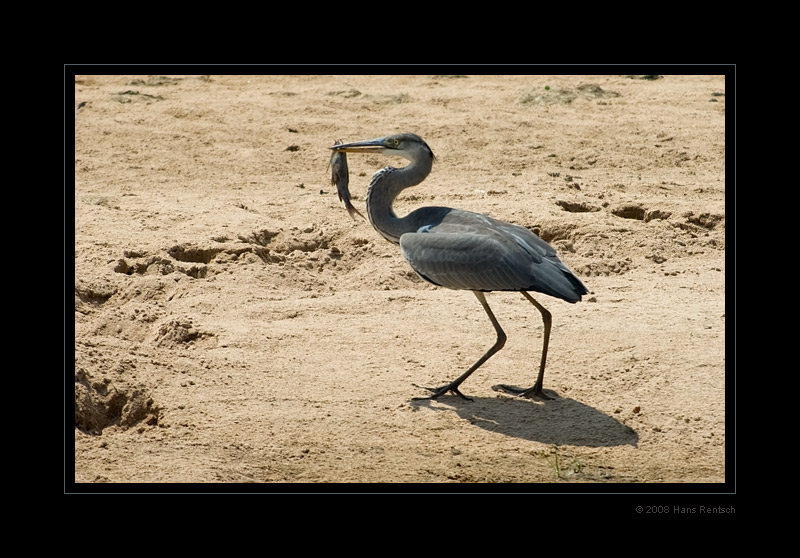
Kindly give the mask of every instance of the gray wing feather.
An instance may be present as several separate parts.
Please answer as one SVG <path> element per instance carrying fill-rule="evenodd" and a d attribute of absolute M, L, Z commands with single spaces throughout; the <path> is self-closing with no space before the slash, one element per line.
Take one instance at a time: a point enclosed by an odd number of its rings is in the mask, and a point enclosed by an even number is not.
<path fill-rule="evenodd" d="M 402 251 L 412 268 L 423 278 L 433 283 L 447 288 L 492 291 L 530 290 L 540 292 L 575 303 L 588 291 L 557 256 L 555 250 L 528 229 L 469 212 L 453 211 L 436 224 L 421 226 L 419 232 L 403 234 L 399 240 Z"/>

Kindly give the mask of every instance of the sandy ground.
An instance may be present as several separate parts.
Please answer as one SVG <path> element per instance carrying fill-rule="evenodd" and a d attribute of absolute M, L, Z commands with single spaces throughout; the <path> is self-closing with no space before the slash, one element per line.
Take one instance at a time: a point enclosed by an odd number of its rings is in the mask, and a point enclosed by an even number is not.
<path fill-rule="evenodd" d="M 719 76 L 397 76 L 80 76 L 75 79 L 75 483 L 725 483 L 725 79 Z M 506 346 L 461 386 L 472 402 L 448 394 L 435 401 L 410 401 L 425 393 L 411 384 L 442 385 L 468 368 L 495 341 L 492 327 L 472 293 L 429 286 L 411 271 L 399 251 L 365 222 L 351 220 L 329 182 L 328 163 L 333 140 L 356 141 L 404 131 L 418 133 L 438 157 L 429 179 L 399 197 L 399 214 L 423 205 L 446 205 L 485 213 L 532 228 L 554 247 L 592 293 L 575 305 L 540 295 L 554 322 L 544 386 L 552 401 L 517 399 L 492 390 L 497 383 L 531 386 L 538 370 L 543 330 L 539 313 L 517 293 L 490 293 L 488 299 L 509 337 Z M 361 211 L 370 178 L 380 167 L 405 163 L 377 155 L 349 156 L 350 190 Z"/>

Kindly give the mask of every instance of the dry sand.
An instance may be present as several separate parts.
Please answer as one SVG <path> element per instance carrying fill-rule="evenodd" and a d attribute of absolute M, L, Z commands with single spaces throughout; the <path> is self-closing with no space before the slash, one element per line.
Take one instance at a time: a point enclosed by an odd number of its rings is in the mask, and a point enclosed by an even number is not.
<path fill-rule="evenodd" d="M 725 78 L 720 76 L 389 76 L 78 76 L 75 80 L 75 483 L 725 483 Z M 364 221 L 351 221 L 329 182 L 328 161 L 333 140 L 357 141 L 406 130 L 423 136 L 438 158 L 430 177 L 397 200 L 400 215 L 422 205 L 445 205 L 486 213 L 536 230 L 592 291 L 575 305 L 540 295 L 554 322 L 544 388 L 553 401 L 518 399 L 491 390 L 498 383 L 533 385 L 543 342 L 540 314 L 517 293 L 491 293 L 487 297 L 509 338 L 505 347 L 461 386 L 472 402 L 448 394 L 434 401 L 410 401 L 424 393 L 411 384 L 440 385 L 462 373 L 495 341 L 492 327 L 472 293 L 429 286 L 412 272 L 399 251 Z M 377 155 L 348 156 L 353 203 L 362 210 L 370 176 L 381 167 L 406 163 Z"/>

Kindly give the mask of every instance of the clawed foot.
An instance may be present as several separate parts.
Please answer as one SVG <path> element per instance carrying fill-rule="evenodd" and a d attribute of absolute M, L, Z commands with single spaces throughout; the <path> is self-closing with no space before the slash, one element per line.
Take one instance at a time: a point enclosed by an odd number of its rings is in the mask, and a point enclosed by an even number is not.
<path fill-rule="evenodd" d="M 433 395 L 426 397 L 415 397 L 411 400 L 433 400 L 450 391 L 456 394 L 467 401 L 472 401 L 472 399 L 464 395 L 457 389 L 457 385 L 450 384 L 437 388 L 433 388 L 411 384 L 415 387 L 429 391 L 433 393 Z"/>
<path fill-rule="evenodd" d="M 530 388 L 526 389 L 508 385 L 498 385 L 492 386 L 492 390 L 499 391 L 509 394 L 527 398 L 540 398 L 544 400 L 553 400 L 553 398 L 543 393 L 541 386 L 537 384 Z"/>

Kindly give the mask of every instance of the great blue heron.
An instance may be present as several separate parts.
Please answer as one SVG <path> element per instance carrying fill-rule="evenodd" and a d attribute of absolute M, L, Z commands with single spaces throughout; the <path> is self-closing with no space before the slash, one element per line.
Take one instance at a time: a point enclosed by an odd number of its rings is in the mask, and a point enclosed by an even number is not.
<path fill-rule="evenodd" d="M 404 217 L 397 217 L 391 205 L 400 192 L 423 181 L 430 173 L 435 157 L 426 142 L 416 134 L 404 133 L 366 141 L 334 145 L 330 149 L 347 153 L 377 153 L 405 158 L 411 163 L 403 168 L 385 167 L 374 174 L 366 198 L 366 208 L 369 221 L 384 238 L 401 247 L 402 253 L 416 273 L 432 284 L 452 289 L 471 290 L 478 299 L 495 329 L 497 336 L 495 344 L 469 369 L 450 383 L 437 388 L 422 388 L 432 392 L 432 396 L 416 399 L 434 399 L 451 391 L 467 400 L 458 387 L 481 365 L 505 345 L 506 335 L 488 305 L 484 292 L 495 291 L 518 291 L 540 311 L 544 325 L 544 339 L 538 376 L 534 385 L 527 389 L 498 384 L 494 389 L 526 397 L 550 398 L 542 392 L 543 379 L 552 321 L 550 312 L 527 293 L 534 290 L 572 303 L 578 302 L 588 290 L 557 256 L 555 250 L 527 228 L 503 222 L 481 214 L 447 207 L 425 207 L 414 210 Z"/>

